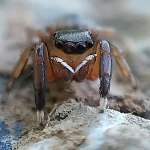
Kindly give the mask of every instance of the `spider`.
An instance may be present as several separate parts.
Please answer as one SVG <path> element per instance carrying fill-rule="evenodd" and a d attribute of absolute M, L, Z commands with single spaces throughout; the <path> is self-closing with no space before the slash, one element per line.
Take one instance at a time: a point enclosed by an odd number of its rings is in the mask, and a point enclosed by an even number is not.
<path fill-rule="evenodd" d="M 131 72 L 128 64 L 124 58 L 121 51 L 118 46 L 114 44 L 100 38 L 100 35 L 104 35 L 108 37 L 116 36 L 114 32 L 106 31 L 102 29 L 88 30 L 57 30 L 51 26 L 47 31 L 47 33 L 38 32 L 37 35 L 40 40 L 41 41 L 37 43 L 30 46 L 23 51 L 12 73 L 4 94 L 3 97 L 3 101 L 5 101 L 14 81 L 20 74 L 27 62 L 30 55 L 32 54 L 33 56 L 34 79 L 33 83 L 35 92 L 35 102 L 37 110 L 37 119 L 41 126 L 44 122 L 44 111 L 45 101 L 46 81 L 51 82 L 60 78 L 63 78 L 65 82 L 70 82 L 74 80 L 78 82 L 82 82 L 86 78 L 90 80 L 95 80 L 99 78 L 100 86 L 99 85 L 100 103 L 100 112 L 102 113 L 105 111 L 107 103 L 107 96 L 109 92 L 112 73 L 112 54 L 114 55 L 116 60 L 122 71 L 125 76 L 130 79 L 133 89 L 135 90 L 139 89 Z"/>

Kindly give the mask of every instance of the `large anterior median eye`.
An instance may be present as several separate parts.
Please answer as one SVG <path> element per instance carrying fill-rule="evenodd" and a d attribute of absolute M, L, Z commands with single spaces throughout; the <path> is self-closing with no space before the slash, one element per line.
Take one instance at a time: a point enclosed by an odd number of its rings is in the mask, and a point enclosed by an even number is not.
<path fill-rule="evenodd" d="M 75 46 L 72 42 L 68 42 L 63 45 L 63 49 L 65 53 L 70 54 L 74 52 L 75 50 Z"/>
<path fill-rule="evenodd" d="M 56 41 L 55 44 L 57 48 L 61 49 L 63 46 L 63 42 L 59 40 L 60 41 Z"/>
<path fill-rule="evenodd" d="M 80 54 L 84 53 L 86 49 L 86 45 L 83 43 L 78 43 L 76 47 L 76 52 Z"/>

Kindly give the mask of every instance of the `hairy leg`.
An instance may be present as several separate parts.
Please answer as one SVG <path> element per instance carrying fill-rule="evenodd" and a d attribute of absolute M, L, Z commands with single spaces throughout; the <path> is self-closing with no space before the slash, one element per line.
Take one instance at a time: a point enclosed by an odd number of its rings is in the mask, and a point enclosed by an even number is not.
<path fill-rule="evenodd" d="M 125 77 L 129 79 L 131 83 L 132 87 L 135 91 L 137 95 L 138 99 L 140 99 L 141 95 L 140 97 L 140 92 L 138 86 L 134 77 L 127 62 L 122 54 L 122 52 L 119 47 L 114 44 L 109 43 L 111 44 L 110 45 L 112 52 L 115 57 L 116 60 L 118 64 L 121 69 L 121 70 Z"/>
<path fill-rule="evenodd" d="M 12 73 L 9 81 L 7 85 L 4 93 L 2 99 L 2 103 L 3 103 L 7 100 L 9 93 L 16 78 L 18 78 L 20 75 L 28 60 L 28 58 L 30 55 L 31 50 L 35 49 L 34 48 L 34 46 L 33 46 L 26 48 L 22 53 L 19 60 L 16 65 Z"/>

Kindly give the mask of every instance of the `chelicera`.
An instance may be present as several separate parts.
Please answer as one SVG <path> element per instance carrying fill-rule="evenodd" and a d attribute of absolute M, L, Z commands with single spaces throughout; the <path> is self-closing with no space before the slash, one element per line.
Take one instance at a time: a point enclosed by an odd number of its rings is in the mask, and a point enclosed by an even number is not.
<path fill-rule="evenodd" d="M 111 37 L 115 36 L 115 33 L 109 31 L 99 30 L 94 30 L 90 31 L 86 30 L 69 30 L 57 31 L 53 28 L 49 28 L 47 33 L 38 33 L 37 35 L 40 40 L 40 42 L 32 45 L 24 50 L 21 55 L 20 59 L 12 73 L 10 80 L 7 85 L 6 90 L 3 96 L 3 101 L 5 101 L 15 79 L 20 75 L 22 70 L 27 62 L 30 55 L 33 54 L 34 64 L 34 80 L 35 98 L 35 102 L 37 110 L 37 117 L 39 124 L 43 124 L 44 120 L 45 93 L 46 89 L 46 82 L 52 82 L 62 77 L 66 82 L 70 82 L 74 80 L 78 82 L 82 82 L 86 78 L 90 80 L 95 80 L 99 78 L 100 85 L 99 89 L 100 99 L 100 111 L 102 114 L 105 110 L 107 103 L 107 96 L 109 92 L 112 73 L 112 54 L 114 55 L 116 60 L 122 71 L 125 76 L 130 79 L 133 88 L 136 90 L 138 89 L 137 85 L 128 65 L 122 54 L 120 49 L 116 45 L 109 42 L 105 40 L 99 38 L 101 34 Z"/>

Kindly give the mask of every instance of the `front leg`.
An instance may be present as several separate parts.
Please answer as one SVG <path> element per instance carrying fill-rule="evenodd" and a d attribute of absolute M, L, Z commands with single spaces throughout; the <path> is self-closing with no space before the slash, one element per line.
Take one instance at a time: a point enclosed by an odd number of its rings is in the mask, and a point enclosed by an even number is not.
<path fill-rule="evenodd" d="M 110 84 L 112 72 L 112 60 L 111 56 L 109 43 L 106 41 L 101 41 L 99 42 L 100 46 L 100 52 L 99 67 L 99 71 L 100 85 L 99 89 L 100 97 L 100 111 L 102 114 L 105 110 L 107 105 L 107 95 L 109 91 L 110 87 Z"/>
<path fill-rule="evenodd" d="M 45 45 L 42 43 L 38 44 L 36 44 L 35 47 L 34 64 L 34 82 L 35 96 L 35 100 L 37 111 L 37 119 L 40 125 L 43 125 L 44 121 L 44 109 L 43 111 L 45 104 L 45 98 L 46 82 L 46 64 Z"/>
<path fill-rule="evenodd" d="M 114 55 L 117 62 L 120 67 L 121 71 L 123 72 L 124 76 L 130 80 L 132 87 L 135 91 L 137 94 L 137 98 L 140 99 L 141 97 L 140 91 L 137 84 L 135 79 L 127 62 L 122 54 L 122 52 L 120 48 L 114 44 L 110 43 L 110 45 L 113 55 Z"/>
<path fill-rule="evenodd" d="M 34 50 L 34 46 L 29 46 L 31 47 L 26 48 L 21 54 L 20 58 L 14 68 L 12 73 L 11 74 L 10 79 L 7 85 L 4 93 L 2 97 L 2 101 L 0 102 L 5 103 L 8 98 L 9 93 L 11 89 L 16 78 L 18 78 L 20 75 L 27 62 L 31 52 L 32 51 Z"/>

